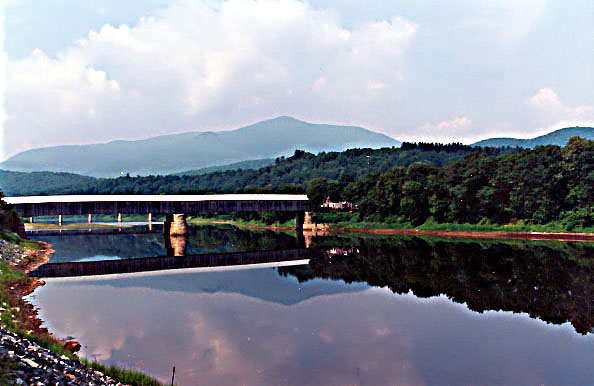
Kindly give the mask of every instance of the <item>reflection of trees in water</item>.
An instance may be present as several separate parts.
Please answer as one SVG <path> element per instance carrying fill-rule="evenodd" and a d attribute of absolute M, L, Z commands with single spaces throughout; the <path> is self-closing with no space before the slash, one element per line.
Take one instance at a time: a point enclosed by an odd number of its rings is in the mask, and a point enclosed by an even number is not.
<path fill-rule="evenodd" d="M 281 232 L 277 232 L 269 230 L 253 230 L 243 229 L 232 226 L 202 226 L 190 228 L 190 233 L 188 243 L 188 253 L 192 254 L 208 252 L 258 251 L 275 250 L 293 248 L 296 246 L 296 240 L 294 236 Z"/>
<path fill-rule="evenodd" d="M 348 240 L 336 238 L 316 239 L 313 245 L 326 251 L 314 253 L 308 268 L 290 267 L 279 269 L 282 275 L 293 274 L 301 281 L 316 277 L 338 279 L 349 282 L 366 282 L 373 286 L 388 287 L 395 293 L 407 293 L 410 289 L 417 297 L 429 297 L 444 294 L 454 301 L 467 304 L 472 311 L 500 310 L 527 313 L 532 317 L 556 324 L 569 321 L 579 333 L 586 334 L 594 327 L 591 312 L 592 290 L 591 274 L 594 252 L 594 246 L 582 243 L 541 243 L 525 241 L 498 242 L 494 241 L 451 241 L 413 238 L 367 239 L 356 238 Z M 341 253 L 331 254 L 327 252 L 332 246 L 350 244 L 346 255 Z"/>
<path fill-rule="evenodd" d="M 51 243 L 56 252 L 52 256 L 52 262 L 63 262 L 101 255 L 106 256 L 116 256 L 124 258 L 162 256 L 167 254 L 165 242 L 159 226 L 156 233 L 138 234 L 105 234 L 91 232 L 83 235 L 43 236 L 38 236 L 34 238 Z M 200 226 L 198 227 L 190 227 L 186 249 L 186 254 L 194 254 L 220 252 L 251 251 L 294 248 L 296 243 L 295 237 L 287 234 L 267 230 L 257 231 L 246 230 L 230 226 Z"/>

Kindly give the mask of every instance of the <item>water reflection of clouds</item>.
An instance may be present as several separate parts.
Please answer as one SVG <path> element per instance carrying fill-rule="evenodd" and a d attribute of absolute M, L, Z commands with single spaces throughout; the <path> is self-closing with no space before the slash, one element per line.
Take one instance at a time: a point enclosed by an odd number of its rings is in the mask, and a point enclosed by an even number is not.
<path fill-rule="evenodd" d="M 48 285 L 37 293 L 36 303 L 43 305 L 41 315 L 60 336 L 73 335 L 89 348 L 85 355 L 107 361 L 114 361 L 129 367 L 144 368 L 164 380 L 168 380 L 173 364 L 181 384 L 318 384 L 426 384 L 440 380 L 444 383 L 523 382 L 563 383 L 563 374 L 556 365 L 564 355 L 576 364 L 563 363 L 565 371 L 583 375 L 584 359 L 593 359 L 587 345 L 593 340 L 583 336 L 571 341 L 568 332 L 557 329 L 533 329 L 525 323 L 517 323 L 517 318 L 476 318 L 463 306 L 441 297 L 420 300 L 411 295 L 394 295 L 381 289 L 370 289 L 360 292 L 317 296 L 289 306 L 233 293 L 181 293 L 152 288 L 99 286 L 79 282 L 68 285 Z M 199 282 L 200 274 L 193 278 Z"/>
<path fill-rule="evenodd" d="M 383 341 L 386 336 L 376 332 L 386 330 L 386 325 L 370 314 L 363 321 L 358 318 L 358 311 L 352 309 L 352 296 L 341 299 L 323 296 L 308 300 L 297 306 L 288 307 L 234 294 L 224 294 L 185 296 L 170 296 L 164 292 L 135 288 L 127 289 L 125 295 L 116 289 L 102 287 L 100 297 L 95 288 L 82 285 L 75 288 L 58 287 L 39 296 L 46 307 L 43 317 L 60 322 L 51 327 L 61 334 L 71 334 L 91 348 L 85 354 L 92 358 L 151 369 L 165 380 L 170 368 L 162 363 L 169 362 L 177 367 L 179 376 L 188 383 L 193 376 L 207 384 L 315 383 L 352 383 L 355 378 L 367 383 L 382 380 L 382 384 L 398 380 L 405 383 L 422 383 L 409 364 L 402 348 L 411 346 L 409 342 Z M 336 300 L 343 305 L 338 308 L 328 309 L 327 302 Z M 401 368 L 397 374 L 391 371 L 396 368 Z M 50 299 L 69 299 L 54 302 Z M 81 309 L 85 312 L 68 312 Z M 70 295 L 74 289 L 76 297 Z"/>

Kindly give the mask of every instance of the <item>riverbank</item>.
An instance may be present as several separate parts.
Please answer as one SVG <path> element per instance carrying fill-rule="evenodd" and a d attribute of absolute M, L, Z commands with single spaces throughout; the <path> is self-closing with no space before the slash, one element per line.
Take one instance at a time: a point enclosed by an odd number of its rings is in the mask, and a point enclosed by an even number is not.
<path fill-rule="evenodd" d="M 2 233 L 0 241 L 0 363 L 0 384 L 79 384 L 84 385 L 91 384 L 120 385 L 124 384 L 137 385 L 162 385 L 158 381 L 140 372 L 113 367 L 108 367 L 96 362 L 89 363 L 80 359 L 74 354 L 80 347 L 79 342 L 60 340 L 50 333 L 39 318 L 36 308 L 22 298 L 34 291 L 39 286 L 45 284 L 43 280 L 28 277 L 27 273 L 48 262 L 53 251 L 47 243 L 24 240 L 11 233 Z"/>
<path fill-rule="evenodd" d="M 97 224 L 93 223 L 89 224 L 85 223 L 73 223 L 65 225 L 61 225 L 46 223 L 28 223 L 24 225 L 26 231 L 35 230 L 62 230 L 85 229 L 114 229 L 126 227 L 131 226 L 124 223 L 116 225 L 108 224 Z"/>
<path fill-rule="evenodd" d="M 479 238 L 498 239 L 516 239 L 594 242 L 594 232 L 556 232 L 538 231 L 547 228 L 543 226 L 513 225 L 449 224 L 424 224 L 418 227 L 413 227 L 409 224 L 365 223 L 358 223 L 340 222 L 342 223 L 312 224 L 304 224 L 304 230 L 319 234 L 327 232 L 368 233 L 386 235 L 419 235 L 445 237 Z M 295 223 L 274 224 L 270 225 L 253 220 L 249 221 L 221 220 L 202 218 L 192 218 L 188 222 L 194 224 L 226 224 L 251 229 L 290 230 L 295 230 Z"/>
<path fill-rule="evenodd" d="M 575 241 L 594 242 L 594 233 L 558 233 L 536 232 L 508 232 L 486 231 L 439 231 L 412 229 L 385 229 L 377 228 L 373 229 L 349 228 L 342 228 L 328 227 L 327 232 L 341 232 L 368 233 L 388 235 L 419 235 L 445 237 L 480 238 L 497 239 L 518 239 L 541 240 L 564 241 Z"/>

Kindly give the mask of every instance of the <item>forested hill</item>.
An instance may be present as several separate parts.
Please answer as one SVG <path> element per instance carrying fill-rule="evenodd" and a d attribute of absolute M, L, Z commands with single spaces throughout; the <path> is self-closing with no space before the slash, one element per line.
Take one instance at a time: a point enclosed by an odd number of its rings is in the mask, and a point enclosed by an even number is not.
<path fill-rule="evenodd" d="M 541 224 L 554 223 L 561 229 L 570 230 L 579 228 L 586 229 L 594 226 L 594 141 L 573 136 L 564 147 L 549 145 L 515 153 L 494 156 L 478 153 L 472 153 L 441 168 L 422 164 L 413 164 L 408 169 L 395 167 L 382 174 L 369 174 L 355 181 L 318 179 L 311 180 L 307 193 L 311 202 L 320 203 L 329 195 L 333 201 L 344 200 L 352 203 L 358 208 L 356 221 L 405 223 L 419 225 L 427 222 L 448 223 L 516 224 L 521 223 Z"/>
<path fill-rule="evenodd" d="M 273 165 L 256 170 L 231 170 L 200 175 L 186 176 L 173 175 L 140 177 L 122 177 L 114 179 L 99 179 L 73 174 L 44 172 L 28 173 L 0 171 L 0 186 L 7 196 L 22 195 L 81 194 L 161 194 L 217 192 L 229 193 L 245 191 L 249 192 L 261 188 L 276 190 L 286 185 L 295 185 L 290 188 L 284 187 L 285 191 L 303 192 L 312 178 L 321 177 L 332 179 L 358 179 L 371 172 L 382 173 L 395 166 L 407 167 L 417 161 L 429 165 L 440 166 L 459 159 L 472 152 L 478 152 L 491 155 L 518 152 L 518 149 L 475 148 L 459 144 L 441 145 L 404 143 L 402 148 L 354 149 L 341 152 L 321 153 L 317 155 L 298 150 L 289 158 L 279 157 Z"/>
<path fill-rule="evenodd" d="M 485 146 L 496 147 L 505 146 L 529 148 L 533 148 L 537 146 L 553 145 L 564 146 L 570 138 L 576 136 L 587 139 L 594 139 L 594 128 L 590 127 L 569 127 L 554 131 L 548 134 L 531 139 L 501 138 L 493 138 L 480 141 L 473 144 L 473 146 Z"/>
<path fill-rule="evenodd" d="M 283 155 L 288 156 L 297 148 L 316 153 L 322 151 L 340 151 L 350 148 L 364 147 L 379 148 L 387 146 L 399 146 L 400 142 L 388 136 L 359 127 L 314 124 L 287 117 L 279 117 L 234 130 L 197 132 L 168 135 L 133 141 L 115 141 L 102 144 L 59 146 L 28 150 L 14 156 L 2 163 L 1 168 L 7 170 L 31 172 L 40 171 L 68 172 L 97 177 L 117 177 L 122 172 L 137 175 L 166 174 L 177 173 L 200 168 L 256 159 L 273 158 Z"/>
<path fill-rule="evenodd" d="M 176 173 L 176 175 L 201 175 L 216 172 L 222 171 L 244 169 L 242 170 L 255 169 L 259 169 L 265 167 L 270 166 L 275 164 L 275 159 L 266 158 L 264 159 L 242 161 L 234 163 L 228 164 L 223 165 L 213 166 Z"/>

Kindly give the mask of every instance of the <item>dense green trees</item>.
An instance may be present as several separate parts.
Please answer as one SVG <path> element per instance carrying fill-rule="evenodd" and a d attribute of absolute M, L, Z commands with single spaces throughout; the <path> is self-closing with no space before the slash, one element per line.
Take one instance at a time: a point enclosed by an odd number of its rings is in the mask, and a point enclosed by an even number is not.
<path fill-rule="evenodd" d="M 418 163 L 413 164 L 407 168 L 395 167 L 382 174 L 372 173 L 340 187 L 340 199 L 352 202 L 358 207 L 361 219 L 372 221 L 390 221 L 409 222 L 416 226 L 427 221 L 467 223 L 489 222 L 499 224 L 522 221 L 538 224 L 560 221 L 569 229 L 593 226 L 594 188 L 594 142 L 575 137 L 570 140 L 565 147 L 545 146 L 508 154 L 490 155 L 486 152 L 474 152 L 441 167 Z M 322 191 L 317 181 L 313 179 L 307 192 L 312 198 L 324 194 L 333 181 L 325 181 L 326 191 Z"/>
<path fill-rule="evenodd" d="M 18 232 L 21 221 L 18 214 L 8 205 L 1 199 L 5 196 L 1 190 L 0 193 L 0 232 L 8 231 L 9 232 Z"/>
<path fill-rule="evenodd" d="M 95 194 L 171 194 L 216 192 L 220 193 L 286 191 L 304 193 L 310 180 L 314 178 L 326 178 L 329 182 L 330 193 L 334 194 L 340 186 L 371 173 L 383 173 L 395 166 L 408 167 L 417 161 L 430 165 L 441 166 L 458 159 L 469 153 L 478 152 L 491 155 L 496 154 L 518 152 L 518 149 L 475 148 L 457 144 L 448 145 L 434 144 L 404 144 L 404 149 L 394 148 L 372 149 L 353 149 L 342 152 L 329 152 L 316 155 L 298 150 L 289 158 L 279 158 L 273 165 L 256 170 L 233 170 L 221 171 L 200 175 L 185 176 L 175 175 L 136 177 L 122 177 L 114 179 L 99 179 L 67 173 L 57 173 L 45 172 L 27 173 L 0 171 L 0 187 L 9 195 Z"/>
<path fill-rule="evenodd" d="M 574 137 L 563 147 L 548 145 L 529 150 L 506 148 L 479 148 L 456 144 L 403 144 L 402 148 L 361 149 L 315 154 L 297 150 L 292 157 L 278 159 L 275 164 L 258 170 L 232 170 L 193 176 L 173 176 L 123 177 L 115 179 L 99 179 L 63 173 L 30 173 L 0 172 L 0 184 L 9 195 L 54 194 L 144 194 L 229 193 L 239 192 L 254 193 L 278 192 L 287 193 L 307 193 L 315 204 L 321 204 L 327 196 L 333 201 L 348 201 L 356 204 L 359 220 L 421 224 L 426 222 L 449 223 L 488 223 L 503 224 L 519 222 L 539 224 L 558 222 L 566 229 L 593 226 L 594 188 L 594 146 L 592 141 Z"/>

